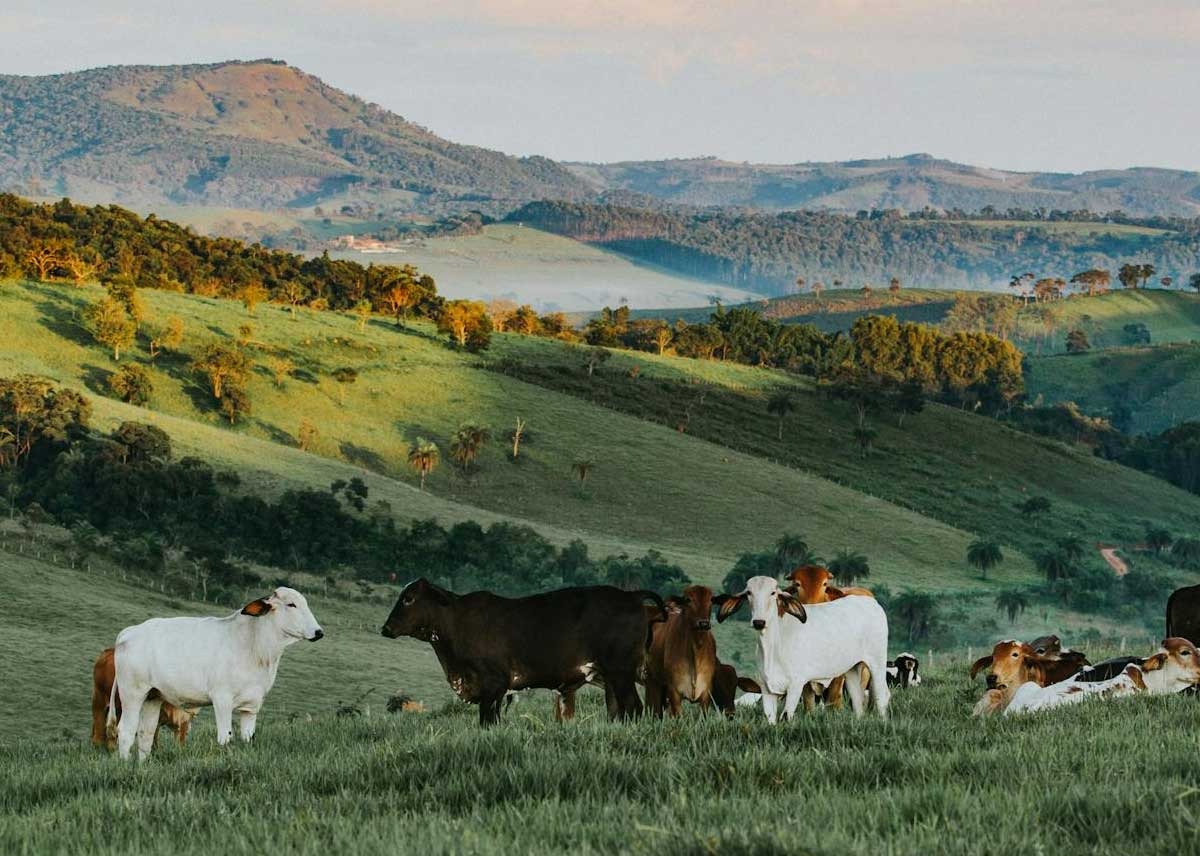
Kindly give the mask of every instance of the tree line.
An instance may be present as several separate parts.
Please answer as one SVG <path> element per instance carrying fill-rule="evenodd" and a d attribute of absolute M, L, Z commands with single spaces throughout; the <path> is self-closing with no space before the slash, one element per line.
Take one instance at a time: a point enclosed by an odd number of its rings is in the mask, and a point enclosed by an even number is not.
<path fill-rule="evenodd" d="M 456 590 L 488 589 L 502 593 L 519 594 L 565 586 L 607 583 L 630 589 L 674 590 L 688 583 L 686 572 L 654 551 L 638 557 L 618 555 L 595 559 L 581 540 L 558 548 L 529 527 L 500 522 L 485 528 L 470 520 L 447 528 L 432 520 L 399 524 L 385 502 L 369 503 L 369 487 L 359 479 L 333 482 L 328 489 L 292 489 L 271 500 L 241 490 L 238 473 L 217 469 L 195 457 L 175 458 L 170 437 L 157 426 L 128 421 L 106 434 L 90 425 L 91 403 L 86 397 L 37 377 L 0 378 L 0 486 L 12 516 L 18 508 L 70 528 L 80 546 L 94 548 L 103 541 L 120 563 L 154 576 L 174 572 L 203 585 L 199 596 L 234 601 L 258 578 L 246 565 L 341 574 L 383 583 L 420 574 Z"/>

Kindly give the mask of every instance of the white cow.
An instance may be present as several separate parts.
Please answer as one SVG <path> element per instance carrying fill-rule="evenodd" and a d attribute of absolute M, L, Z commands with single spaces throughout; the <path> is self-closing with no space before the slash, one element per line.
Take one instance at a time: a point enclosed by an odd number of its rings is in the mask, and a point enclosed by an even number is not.
<path fill-rule="evenodd" d="M 886 616 L 874 597 L 848 596 L 828 603 L 803 605 L 771 577 L 757 576 L 748 580 L 746 590 L 736 595 L 723 595 L 713 599 L 719 605 L 718 620 L 724 621 L 746 601 L 750 602 L 752 627 L 759 633 L 759 675 L 764 711 L 770 723 L 777 721 L 779 703 L 783 698 L 785 715 L 791 718 L 800 702 L 805 685 L 811 680 L 826 681 L 840 675 L 846 675 L 845 688 L 857 717 L 864 713 L 864 692 L 858 677 L 858 663 L 865 663 L 870 671 L 869 695 L 876 710 L 884 719 L 891 694 L 886 684 L 888 633 Z"/>
<path fill-rule="evenodd" d="M 279 587 L 268 597 L 249 602 L 242 610 L 222 618 L 208 617 L 155 618 L 125 629 L 118 635 L 115 649 L 116 673 L 109 709 L 109 728 L 115 718 L 115 702 L 118 691 L 123 712 L 118 727 L 118 753 L 124 759 L 129 757 L 136 736 L 140 758 L 144 759 L 150 752 L 163 700 L 185 708 L 213 706 L 218 743 L 225 746 L 232 737 L 232 715 L 235 710 L 241 713 L 241 737 L 248 742 L 254 735 L 257 714 L 274 681 L 284 648 L 300 640 L 316 641 L 324 636 L 304 597 L 292 588 Z"/>
<path fill-rule="evenodd" d="M 1071 704 L 1094 698 L 1106 699 L 1144 693 L 1151 695 L 1167 695 L 1180 692 L 1200 682 L 1200 651 L 1186 639 L 1174 637 L 1164 640 L 1159 651 L 1139 664 L 1130 664 L 1121 673 L 1110 679 L 1101 681 L 1087 681 L 1085 670 L 1063 681 L 1044 687 L 1034 682 L 1026 682 L 1018 688 L 1004 711 L 1005 715 L 1035 712 Z"/>

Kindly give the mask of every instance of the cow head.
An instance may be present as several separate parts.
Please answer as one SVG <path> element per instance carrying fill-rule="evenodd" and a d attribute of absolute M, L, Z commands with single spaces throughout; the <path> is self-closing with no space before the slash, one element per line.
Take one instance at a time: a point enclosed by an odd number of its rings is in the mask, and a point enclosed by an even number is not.
<path fill-rule="evenodd" d="M 446 608 L 452 603 L 453 594 L 421 577 L 405 586 L 382 629 L 382 635 L 388 638 L 408 636 L 427 642 L 440 641 L 439 627 L 445 628 Z"/>
<path fill-rule="evenodd" d="M 734 595 L 721 595 L 713 601 L 719 606 L 718 621 L 723 621 L 739 609 L 743 603 L 749 601 L 751 608 L 751 625 L 757 631 L 763 631 L 773 622 L 789 614 L 803 622 L 807 621 L 807 614 L 802 603 L 794 593 L 780 588 L 776 579 L 764 576 L 756 576 L 747 581 L 747 588 L 741 593 Z"/>
<path fill-rule="evenodd" d="M 970 667 L 972 679 L 982 669 L 990 667 L 991 671 L 987 678 L 987 687 L 992 688 L 1006 688 L 1010 692 L 1015 692 L 1023 683 L 1033 682 L 1043 686 L 1065 679 L 1089 664 L 1087 658 L 1080 652 L 1059 650 L 1054 657 L 1040 656 L 1032 645 L 1015 640 L 1003 640 L 994 646 L 992 654 L 978 660 Z"/>
<path fill-rule="evenodd" d="M 241 614 L 272 623 L 282 635 L 294 641 L 300 640 L 317 641 L 323 638 L 324 632 L 310 609 L 304 596 L 294 589 L 286 587 L 278 587 L 271 595 L 250 602 L 242 608 Z"/>
<path fill-rule="evenodd" d="M 1039 657 L 1050 659 L 1056 659 L 1060 657 L 1062 653 L 1061 641 L 1057 635 L 1047 635 L 1035 639 L 1029 643 L 1035 654 Z"/>
<path fill-rule="evenodd" d="M 828 592 L 829 585 L 832 575 L 827 569 L 816 565 L 806 565 L 795 568 L 789 575 L 789 579 L 795 584 L 795 591 L 802 604 L 814 604 L 823 603 L 830 599 Z"/>
<path fill-rule="evenodd" d="M 1151 693 L 1158 694 L 1166 694 L 1181 691 L 1200 682 L 1200 651 L 1189 641 L 1180 637 L 1172 637 L 1163 640 L 1159 651 L 1142 661 L 1145 682 Z"/>
<path fill-rule="evenodd" d="M 916 657 L 906 652 L 898 655 L 893 662 L 897 672 L 897 677 L 900 685 L 905 688 L 920 685 L 921 679 L 919 672 L 919 662 Z"/>
<path fill-rule="evenodd" d="M 693 585 L 685 588 L 680 596 L 674 596 L 666 600 L 668 608 L 672 611 L 678 610 L 682 616 L 685 626 L 697 632 L 705 632 L 711 629 L 710 617 L 714 602 L 712 590 L 705 586 Z"/>

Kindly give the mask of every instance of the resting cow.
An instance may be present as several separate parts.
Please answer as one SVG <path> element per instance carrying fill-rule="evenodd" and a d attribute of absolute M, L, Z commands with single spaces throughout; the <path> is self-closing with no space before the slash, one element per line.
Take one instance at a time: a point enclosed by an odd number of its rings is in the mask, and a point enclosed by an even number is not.
<path fill-rule="evenodd" d="M 848 597 L 828 603 L 805 607 L 792 592 L 780 589 L 775 579 L 764 576 L 750 578 L 745 591 L 735 595 L 723 595 L 715 599 L 719 606 L 718 620 L 722 622 L 748 601 L 751 609 L 751 625 L 758 634 L 759 674 L 764 711 L 769 722 L 777 722 L 779 702 L 784 701 L 784 715 L 791 717 L 799 704 L 805 687 L 812 680 L 827 680 L 840 675 L 857 678 L 859 663 L 865 664 L 870 671 L 869 693 L 872 704 L 881 717 L 885 717 L 890 695 L 885 681 L 888 628 L 885 614 L 874 598 Z M 864 691 L 858 680 L 847 680 L 846 687 L 855 714 L 861 716 L 865 707 Z"/>
<path fill-rule="evenodd" d="M 116 737 L 107 727 L 108 713 L 115 677 L 114 648 L 106 648 L 96 660 L 93 669 L 92 720 L 91 742 L 95 747 L 104 746 L 110 751 L 115 748 Z M 160 711 L 158 725 L 154 733 L 152 748 L 156 748 L 159 729 L 166 727 L 175 733 L 178 744 L 182 747 L 186 742 L 187 736 L 195 711 L 177 707 L 164 701 Z M 119 719 L 121 711 L 120 702 L 118 697 L 115 716 Z M 152 691 L 151 695 L 157 698 L 157 691 Z"/>
<path fill-rule="evenodd" d="M 1032 645 L 1015 640 L 1005 640 L 995 644 L 992 653 L 975 661 L 970 670 L 970 675 L 973 680 L 980 670 L 991 667 L 987 679 L 988 690 L 975 706 L 974 715 L 986 715 L 1003 711 L 1011 701 L 1018 688 L 1029 681 L 1041 686 L 1048 686 L 1071 677 L 1089 662 L 1080 652 L 1063 651 L 1056 659 L 1038 657 Z"/>
<path fill-rule="evenodd" d="M 118 696 L 123 709 L 118 728 L 118 751 L 121 758 L 129 758 L 136 735 L 140 759 L 149 754 L 164 701 L 179 707 L 213 706 L 219 745 L 226 745 L 232 737 L 232 715 L 239 711 L 242 740 L 249 741 L 254 735 L 257 715 L 274 682 L 282 654 L 287 647 L 300 640 L 317 641 L 325 635 L 301 594 L 291 588 L 279 587 L 269 596 L 248 603 L 243 609 L 225 617 L 195 617 L 155 618 L 120 631 L 115 649 L 116 672 L 109 712 L 109 724 L 115 720 Z"/>
<path fill-rule="evenodd" d="M 452 689 L 461 699 L 478 704 L 481 725 L 499 722 L 503 699 L 509 691 L 536 687 L 554 689 L 565 696 L 587 683 L 603 683 L 610 718 L 631 718 L 643 712 L 635 684 L 649 643 L 649 621 L 642 602 L 653 600 L 662 616 L 666 611 L 660 596 L 648 591 L 631 592 L 608 586 L 572 588 L 520 598 L 506 598 L 485 591 L 458 595 L 420 578 L 405 587 L 381 631 L 386 638 L 409 636 L 431 644 Z"/>
<path fill-rule="evenodd" d="M 1118 675 L 1103 681 L 1085 681 L 1074 677 L 1043 687 L 1031 682 L 1020 686 L 1004 711 L 1005 715 L 1050 709 L 1092 698 L 1112 698 L 1141 693 L 1152 695 L 1166 695 L 1180 692 L 1200 682 L 1200 651 L 1186 639 L 1174 637 L 1163 640 L 1160 650 L 1140 663 L 1128 663 Z"/>

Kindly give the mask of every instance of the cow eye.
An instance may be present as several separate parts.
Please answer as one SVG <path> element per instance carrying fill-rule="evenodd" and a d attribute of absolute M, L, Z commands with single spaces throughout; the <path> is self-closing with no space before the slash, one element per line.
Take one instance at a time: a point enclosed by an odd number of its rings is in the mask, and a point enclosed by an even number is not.
<path fill-rule="evenodd" d="M 298 606 L 294 603 L 290 603 L 286 605 L 290 608 L 295 608 Z"/>
<path fill-rule="evenodd" d="M 413 604 L 415 599 L 411 596 L 402 598 L 402 604 L 406 606 Z"/>

